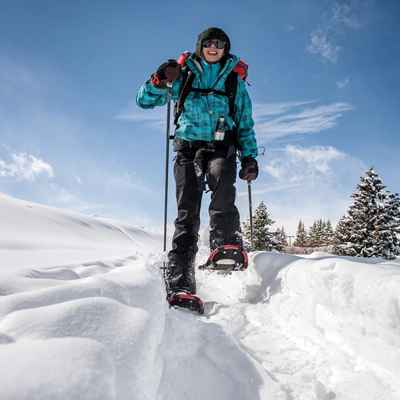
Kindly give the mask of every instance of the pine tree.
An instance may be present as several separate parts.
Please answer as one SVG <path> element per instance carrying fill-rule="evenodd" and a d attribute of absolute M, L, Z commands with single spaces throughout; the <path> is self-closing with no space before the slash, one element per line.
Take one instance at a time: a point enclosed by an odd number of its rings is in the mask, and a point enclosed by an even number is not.
<path fill-rule="evenodd" d="M 324 246 L 325 242 L 325 236 L 326 222 L 321 219 L 320 218 L 318 225 L 318 245 L 319 247 Z"/>
<path fill-rule="evenodd" d="M 275 237 L 283 246 L 287 246 L 288 245 L 287 240 L 287 236 L 284 230 L 284 229 L 283 225 L 281 230 L 279 227 L 278 227 L 275 233 Z"/>
<path fill-rule="evenodd" d="M 352 226 L 352 221 L 344 214 L 338 222 L 335 229 L 333 239 L 332 238 L 333 246 L 333 254 L 340 255 L 351 255 L 351 249 L 350 242 L 348 242 L 349 238 L 349 233 L 354 229 Z"/>
<path fill-rule="evenodd" d="M 308 238 L 307 243 L 309 247 L 318 247 L 318 229 L 317 222 L 318 221 L 314 220 L 313 225 L 309 228 L 307 238 Z"/>
<path fill-rule="evenodd" d="M 294 242 L 293 245 L 297 247 L 306 247 L 308 244 L 307 233 L 304 226 L 304 224 L 301 219 L 299 222 L 298 228 L 296 233 L 296 237 Z"/>
<path fill-rule="evenodd" d="M 269 232 L 269 227 L 276 222 L 271 220 L 267 211 L 267 207 L 264 205 L 263 200 L 255 210 L 253 218 L 253 242 L 255 251 L 270 251 L 274 249 L 280 251 L 284 250 L 282 245 L 279 241 L 275 239 L 274 234 L 275 233 Z M 246 244 L 249 248 L 251 244 L 250 224 L 248 219 L 247 223 L 243 223 L 244 227 L 243 236 Z"/>
<path fill-rule="evenodd" d="M 325 245 L 325 236 L 326 222 L 321 219 L 320 219 L 315 222 L 315 234 L 314 232 L 315 237 L 314 244 L 315 242 L 314 247 L 320 247 Z"/>
<path fill-rule="evenodd" d="M 366 177 L 361 177 L 361 184 L 357 185 L 358 191 L 351 195 L 354 199 L 354 203 L 350 205 L 347 215 L 341 219 L 335 232 L 334 246 L 336 254 L 370 258 L 381 257 L 387 259 L 393 259 L 400 254 L 400 241 L 397 235 L 400 233 L 400 200 L 399 195 L 390 193 L 383 184 L 381 180 L 371 167 L 366 173 Z"/>
<path fill-rule="evenodd" d="M 323 238 L 323 246 L 328 246 L 332 245 L 332 241 L 334 236 L 334 233 L 330 220 L 328 219 L 324 227 Z"/>

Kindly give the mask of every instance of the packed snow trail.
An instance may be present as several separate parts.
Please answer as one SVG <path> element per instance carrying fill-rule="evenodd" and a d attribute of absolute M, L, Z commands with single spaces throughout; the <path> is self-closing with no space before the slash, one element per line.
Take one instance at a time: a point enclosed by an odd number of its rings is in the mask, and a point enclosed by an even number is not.
<path fill-rule="evenodd" d="M 353 400 L 400 399 L 400 262 L 392 261 L 348 258 L 319 253 L 307 257 L 261 252 L 251 254 L 248 271 L 219 274 L 215 271 L 196 271 L 198 294 L 205 302 L 205 316 L 168 308 L 160 267 L 167 257 L 158 250 L 162 247 L 162 236 L 158 233 L 120 223 L 25 202 L 0 194 L 0 210 L 6 210 L 7 218 L 0 228 L 0 375 L 2 400 L 36 399 L 177 400 L 189 398 L 195 400 L 334 399 Z M 197 260 L 199 265 L 205 262 L 209 251 L 202 245 Z"/>

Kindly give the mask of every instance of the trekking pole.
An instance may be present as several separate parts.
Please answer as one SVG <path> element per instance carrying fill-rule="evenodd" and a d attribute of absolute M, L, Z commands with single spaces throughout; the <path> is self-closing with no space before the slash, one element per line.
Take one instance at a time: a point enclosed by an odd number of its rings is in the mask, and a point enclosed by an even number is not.
<path fill-rule="evenodd" d="M 168 173 L 169 159 L 169 150 L 170 128 L 170 111 L 171 91 L 172 83 L 168 81 L 167 86 L 168 93 L 167 96 L 167 113 L 166 148 L 166 157 L 165 180 L 165 194 L 164 217 L 164 244 L 163 251 L 166 251 L 167 227 L 167 215 L 168 193 L 168 179 L 169 171 Z"/>
<path fill-rule="evenodd" d="M 248 186 L 249 204 L 249 212 L 250 218 L 249 216 L 250 222 L 250 229 L 251 245 L 251 249 L 252 253 L 254 251 L 253 232 L 253 228 L 252 211 L 252 207 L 251 188 L 251 181 L 248 181 Z"/>

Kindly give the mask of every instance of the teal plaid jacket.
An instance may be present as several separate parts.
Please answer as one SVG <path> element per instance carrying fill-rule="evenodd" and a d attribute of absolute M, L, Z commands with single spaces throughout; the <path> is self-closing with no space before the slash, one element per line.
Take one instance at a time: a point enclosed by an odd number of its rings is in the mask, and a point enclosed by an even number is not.
<path fill-rule="evenodd" d="M 191 91 L 185 101 L 184 109 L 178 121 L 179 128 L 175 131 L 175 135 L 185 140 L 192 141 L 197 140 L 212 141 L 218 121 L 221 116 L 225 117 L 224 130 L 232 130 L 235 124 L 237 128 L 237 136 L 240 159 L 247 156 L 257 157 L 257 144 L 253 128 L 254 124 L 252 116 L 252 104 L 242 79 L 238 77 L 237 91 L 234 104 L 235 114 L 234 122 L 229 115 L 229 102 L 227 96 L 212 94 L 207 96 L 203 93 Z M 239 60 L 237 56 L 232 55 L 222 68 L 220 64 L 210 65 L 202 61 L 195 60 L 193 54 L 187 61 L 188 66 L 197 75 L 191 87 L 206 89 L 212 88 L 225 92 L 225 82 L 227 77 Z M 136 97 L 136 104 L 143 109 L 151 109 L 157 106 L 164 106 L 167 102 L 167 90 L 163 88 L 157 88 L 151 85 L 150 78 L 141 88 Z M 179 100 L 179 93 L 183 77 L 174 82 L 171 90 L 172 100 Z"/>

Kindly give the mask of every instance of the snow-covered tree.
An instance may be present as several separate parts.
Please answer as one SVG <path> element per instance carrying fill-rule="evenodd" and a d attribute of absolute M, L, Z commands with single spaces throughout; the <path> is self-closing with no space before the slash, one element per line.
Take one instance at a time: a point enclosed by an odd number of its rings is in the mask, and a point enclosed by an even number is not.
<path fill-rule="evenodd" d="M 317 222 L 318 231 L 317 229 L 318 235 L 318 240 L 319 246 L 323 246 L 325 241 L 325 236 L 326 222 L 321 219 Z"/>
<path fill-rule="evenodd" d="M 325 238 L 326 230 L 326 222 L 321 219 L 314 221 L 314 225 L 310 228 L 309 232 L 309 246 L 312 247 L 319 247 L 327 245 L 326 236 Z"/>
<path fill-rule="evenodd" d="M 400 200 L 399 195 L 390 193 L 383 184 L 382 181 L 371 167 L 366 173 L 366 177 L 361 177 L 361 184 L 357 184 L 358 192 L 351 194 L 355 201 L 350 206 L 346 216 L 343 217 L 339 222 L 335 232 L 334 244 L 336 254 L 370 258 L 381 257 L 387 259 L 393 259 L 400 254 L 400 241 L 398 235 L 400 232 Z"/>
<path fill-rule="evenodd" d="M 330 220 L 326 222 L 321 219 L 314 221 L 313 225 L 309 228 L 308 233 L 308 247 L 317 247 L 328 246 L 332 244 L 333 233 L 333 229 Z"/>
<path fill-rule="evenodd" d="M 302 220 L 300 220 L 299 223 L 298 228 L 296 233 L 296 237 L 294 242 L 293 245 L 297 247 L 306 247 L 308 243 L 307 234 L 304 224 Z"/>
<path fill-rule="evenodd" d="M 339 255 L 343 255 L 347 254 L 347 250 L 344 249 L 347 246 L 348 234 L 354 229 L 351 220 L 344 214 L 338 222 L 335 229 L 333 239 L 332 238 L 333 246 L 333 254 Z"/>
<path fill-rule="evenodd" d="M 319 239 L 320 235 L 318 231 L 318 225 L 316 220 L 314 220 L 313 225 L 308 229 L 307 242 L 307 246 L 310 247 L 318 247 L 319 245 Z"/>
<path fill-rule="evenodd" d="M 269 231 L 270 226 L 276 222 L 271 220 L 267 211 L 267 208 L 263 202 L 263 200 L 255 210 L 253 218 L 253 242 L 255 251 L 270 251 L 274 249 L 278 250 L 283 252 L 283 247 L 281 243 L 274 237 L 274 233 Z M 246 244 L 250 249 L 251 245 L 251 241 L 250 224 L 248 219 L 247 222 L 242 224 L 244 225 L 243 236 Z"/>
<path fill-rule="evenodd" d="M 333 239 L 334 235 L 334 231 L 330 220 L 328 219 L 326 223 L 324 222 L 325 223 L 323 237 L 323 241 L 322 245 L 324 246 L 328 246 L 332 244 Z"/>
<path fill-rule="evenodd" d="M 284 229 L 283 225 L 281 229 L 278 227 L 275 233 L 275 237 L 283 246 L 287 246 L 288 245 L 287 240 L 287 236 L 284 230 Z"/>

